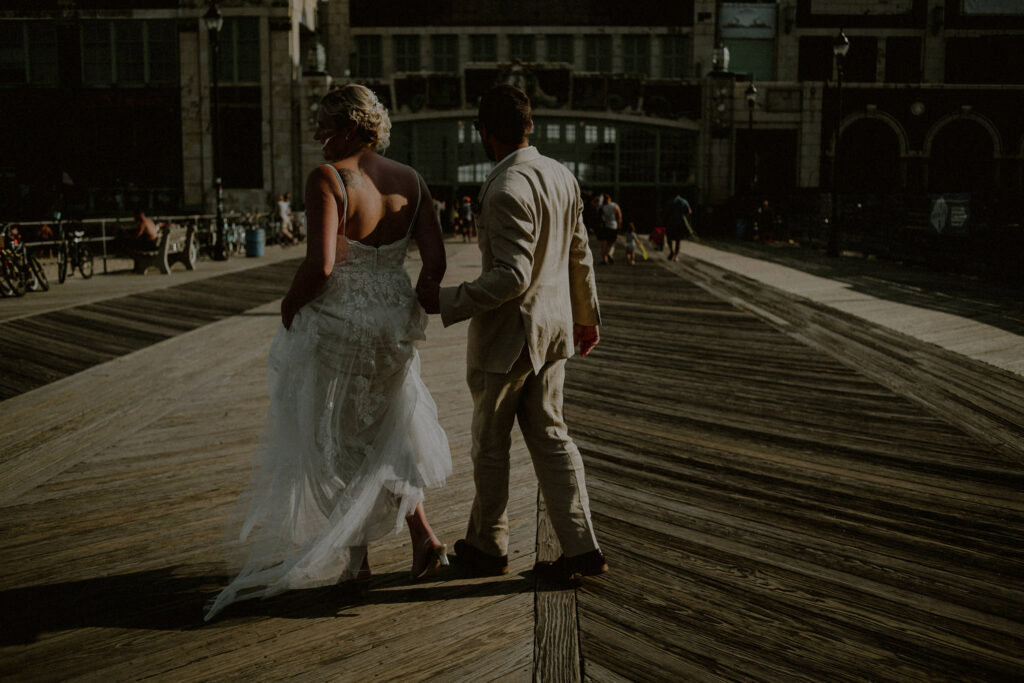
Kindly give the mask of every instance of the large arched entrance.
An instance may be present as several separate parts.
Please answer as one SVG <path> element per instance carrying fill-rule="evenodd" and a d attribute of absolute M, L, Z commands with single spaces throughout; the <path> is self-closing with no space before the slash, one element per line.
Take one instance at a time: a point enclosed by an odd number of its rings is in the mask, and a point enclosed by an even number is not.
<path fill-rule="evenodd" d="M 838 168 L 838 184 L 844 193 L 863 194 L 892 194 L 904 186 L 901 161 L 900 142 L 896 133 L 889 125 L 879 119 L 865 118 L 852 123 L 841 133 Z"/>
<path fill-rule="evenodd" d="M 931 143 L 928 172 L 928 187 L 932 193 L 989 191 L 996 185 L 996 166 L 993 141 L 990 132 L 976 121 L 969 119 L 958 119 L 943 126 L 935 135 Z"/>
<path fill-rule="evenodd" d="M 900 221 L 901 192 L 905 185 L 902 152 L 906 141 L 890 121 L 877 117 L 866 117 L 854 120 L 845 126 L 840 135 L 835 183 L 842 198 L 840 202 L 840 221 L 849 246 L 867 252 L 886 253 L 891 250 L 893 237 Z"/>

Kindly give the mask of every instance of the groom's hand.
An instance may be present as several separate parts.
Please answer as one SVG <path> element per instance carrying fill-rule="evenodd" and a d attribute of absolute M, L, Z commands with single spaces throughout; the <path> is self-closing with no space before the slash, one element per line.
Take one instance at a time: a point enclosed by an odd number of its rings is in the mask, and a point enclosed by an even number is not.
<path fill-rule="evenodd" d="M 429 276 L 425 275 L 418 280 L 416 291 L 419 301 L 424 310 L 429 314 L 435 314 L 440 313 L 439 295 L 440 287 L 440 283 Z"/>
<path fill-rule="evenodd" d="M 594 325 L 584 325 L 576 324 L 574 327 L 574 345 L 579 345 L 580 356 L 587 356 L 590 352 L 599 342 L 598 326 Z"/>

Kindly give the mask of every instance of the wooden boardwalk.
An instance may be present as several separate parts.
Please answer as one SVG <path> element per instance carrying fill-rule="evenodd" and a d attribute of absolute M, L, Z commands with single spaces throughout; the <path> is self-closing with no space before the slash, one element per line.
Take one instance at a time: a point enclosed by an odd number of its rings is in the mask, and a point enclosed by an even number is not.
<path fill-rule="evenodd" d="M 707 266 L 690 261 L 669 268 L 602 269 L 603 339 L 590 362 L 573 363 L 567 391 L 568 419 L 585 454 L 596 522 L 610 560 L 622 569 L 579 590 L 580 636 L 587 675 L 596 680 L 936 680 L 1005 680 L 1024 675 L 1024 410 L 1024 385 L 1018 377 L 842 316 L 829 320 L 810 302 L 790 301 L 760 316 L 728 303 L 729 298 L 758 311 L 774 294 L 732 275 L 708 282 Z M 928 404 L 927 375 L 889 388 L 872 378 L 889 370 L 867 354 L 853 355 L 861 343 L 891 362 L 898 350 L 918 364 L 959 372 L 962 424 L 993 417 L 980 407 L 968 414 L 979 390 L 1001 393 L 1006 433 L 988 442 L 940 417 Z M 840 344 L 833 336 L 856 329 L 859 338 Z M 734 285 L 717 296 L 697 284 L 717 290 L 723 278 Z M 804 340 L 828 335 L 831 344 L 818 348 Z M 807 309 L 800 323 L 784 320 Z"/>
<path fill-rule="evenodd" d="M 0 381 L 0 400 L 6 399 L 217 320 L 242 313 L 260 304 L 279 299 L 285 294 L 299 259 L 293 259 L 218 275 L 140 292 L 7 320 L 0 328 L 0 347 L 4 368 Z M 138 277 L 129 275 L 129 282 L 119 284 L 130 287 Z M 42 299 L 50 293 L 35 295 Z M 28 300 L 21 305 L 36 303 Z"/>
<path fill-rule="evenodd" d="M 370 548 L 375 577 L 362 598 L 324 589 L 234 606 L 208 626 L 201 623 L 201 607 L 227 580 L 219 558 L 219 530 L 242 487 L 267 403 L 263 361 L 278 320 L 276 300 L 238 312 L 224 308 L 219 318 L 0 402 L 0 608 L 0 680 L 514 680 L 764 680 L 1010 680 L 1024 678 L 1024 394 L 1020 377 L 723 272 L 704 261 L 601 268 L 602 343 L 590 358 L 571 360 L 566 396 L 569 425 L 583 450 L 598 534 L 613 570 L 573 591 L 538 590 L 529 569 L 537 555 L 553 553 L 522 440 L 514 441 L 511 570 L 507 577 L 408 583 L 408 541 L 402 533 Z M 455 471 L 446 488 L 428 492 L 427 511 L 436 530 L 449 543 L 461 537 L 473 491 L 469 471 L 469 400 L 464 385 L 464 324 L 446 330 L 433 320 L 422 352 L 423 370 L 451 441 Z M 472 277 L 478 265 L 475 246 L 453 245 L 447 282 Z"/>

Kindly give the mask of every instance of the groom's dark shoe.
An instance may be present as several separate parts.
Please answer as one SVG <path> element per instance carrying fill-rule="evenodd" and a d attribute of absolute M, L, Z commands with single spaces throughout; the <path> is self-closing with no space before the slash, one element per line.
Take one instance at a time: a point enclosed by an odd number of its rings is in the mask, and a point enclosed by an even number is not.
<path fill-rule="evenodd" d="M 463 539 L 455 542 L 454 548 L 456 555 L 456 561 L 470 576 L 500 576 L 509 572 L 508 555 L 498 557 L 489 555 L 471 545 Z"/>
<path fill-rule="evenodd" d="M 563 554 L 556 561 L 538 561 L 534 566 L 534 571 L 537 576 L 546 580 L 561 584 L 577 582 L 581 580 L 583 576 L 593 576 L 601 574 L 609 569 L 604 555 L 598 548 L 581 555 L 568 557 Z"/>

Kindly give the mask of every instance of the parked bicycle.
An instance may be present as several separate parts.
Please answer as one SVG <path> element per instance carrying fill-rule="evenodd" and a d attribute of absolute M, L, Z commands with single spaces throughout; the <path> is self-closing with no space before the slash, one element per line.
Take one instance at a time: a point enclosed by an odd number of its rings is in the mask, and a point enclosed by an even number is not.
<path fill-rule="evenodd" d="M 85 230 L 72 230 L 70 236 L 67 236 L 63 223 L 59 223 L 58 230 L 58 238 L 60 242 L 57 255 L 58 265 L 58 279 L 60 283 L 64 283 L 69 274 L 73 274 L 76 267 L 85 279 L 91 278 L 94 272 L 93 255 L 85 238 Z"/>
<path fill-rule="evenodd" d="M 225 232 L 228 249 L 231 255 L 239 255 L 244 252 L 245 240 L 245 235 L 244 216 L 234 215 L 228 219 L 225 228 Z"/>
<path fill-rule="evenodd" d="M 37 257 L 29 254 L 19 229 L 15 226 L 5 225 L 0 232 L 2 243 L 0 247 L 0 292 L 5 296 L 22 296 L 28 291 L 47 291 L 49 287 L 48 279 L 42 266 Z"/>
<path fill-rule="evenodd" d="M 238 235 L 238 231 L 233 217 L 229 215 L 224 217 L 224 238 L 225 246 L 222 252 L 220 248 L 216 219 L 211 219 L 204 224 L 197 224 L 196 240 L 199 250 L 199 254 L 204 257 L 213 259 L 228 258 L 234 253 L 239 253 L 240 245 L 244 245 L 244 230 L 240 239 Z"/>
<path fill-rule="evenodd" d="M 11 296 L 23 297 L 27 290 L 27 282 L 17 264 L 17 259 L 6 235 L 0 235 L 0 292 L 4 297 Z"/>

